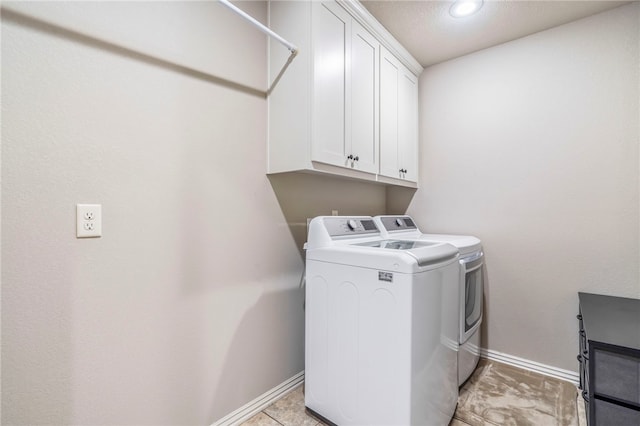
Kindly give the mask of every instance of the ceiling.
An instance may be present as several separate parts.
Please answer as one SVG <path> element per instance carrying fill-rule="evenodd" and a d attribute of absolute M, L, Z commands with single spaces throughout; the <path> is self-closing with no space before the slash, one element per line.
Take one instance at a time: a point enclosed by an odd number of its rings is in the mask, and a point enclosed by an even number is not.
<path fill-rule="evenodd" d="M 476 51 L 538 32 L 629 3 L 629 1 L 584 1 L 534 0 L 530 1 L 514 0 L 484 0 L 484 5 L 476 14 L 463 18 L 454 18 L 449 15 L 449 9 L 453 1 L 360 0 L 364 7 L 425 67 Z"/>

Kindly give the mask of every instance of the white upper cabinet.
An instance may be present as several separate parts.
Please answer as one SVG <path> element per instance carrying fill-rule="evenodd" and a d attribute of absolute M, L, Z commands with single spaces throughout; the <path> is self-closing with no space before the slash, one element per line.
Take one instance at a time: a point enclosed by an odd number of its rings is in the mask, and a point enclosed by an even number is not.
<path fill-rule="evenodd" d="M 313 65 L 312 120 L 312 160 L 375 174 L 377 170 L 378 122 L 377 107 L 379 43 L 342 8 L 336 3 L 326 3 L 314 2 L 312 6 Z"/>
<path fill-rule="evenodd" d="M 353 19 L 351 30 L 350 81 L 351 98 L 349 103 L 351 151 L 358 169 L 372 173 L 378 173 L 378 157 L 379 135 L 378 128 L 379 70 L 378 65 L 379 61 L 380 43 L 357 22 Z"/>
<path fill-rule="evenodd" d="M 347 93 L 349 88 L 348 71 L 348 56 L 350 37 L 351 18 L 346 11 L 336 4 L 326 4 L 313 2 L 312 7 L 313 66 L 312 117 L 312 160 L 340 166 L 347 166 L 347 157 L 350 153 L 351 148 L 347 134 L 348 110 Z"/>
<path fill-rule="evenodd" d="M 386 83 L 390 78 L 381 79 L 381 73 L 388 72 L 382 67 L 381 46 L 391 45 L 417 65 L 412 69 L 422 71 L 420 67 L 386 31 L 358 2 L 272 1 L 269 5 L 269 27 L 298 46 L 299 53 L 285 69 L 288 52 L 272 39 L 269 43 L 269 83 L 279 78 L 268 98 L 269 122 L 268 173 L 299 171 L 327 173 L 372 181 L 381 181 L 381 175 L 388 176 L 383 182 L 415 187 L 416 177 L 415 166 L 405 166 L 405 156 L 415 162 L 416 155 L 405 154 L 399 147 L 408 134 L 417 135 L 417 131 L 407 131 L 411 119 L 417 125 L 417 92 L 415 92 L 415 112 L 407 112 L 412 104 L 400 76 L 405 70 L 411 74 L 416 89 L 416 72 L 412 73 L 396 58 L 395 63 L 402 66 L 403 71 L 394 75 L 395 87 Z M 381 144 L 381 132 L 390 132 L 391 126 L 395 135 L 393 167 L 387 172 L 381 169 L 391 145 Z M 393 108 L 399 121 L 389 125 L 382 121 L 389 109 L 381 99 L 381 91 L 392 90 L 396 104 Z M 406 167 L 408 172 L 403 176 L 398 175 L 398 169 Z M 416 118 L 399 118 L 402 113 Z M 417 148 L 417 141 L 413 141 L 413 149 Z"/>
<path fill-rule="evenodd" d="M 417 182 L 418 174 L 417 166 L 418 144 L 418 91 L 417 78 L 393 55 L 382 47 L 380 59 L 380 174 L 387 177 L 405 180 L 411 182 Z"/>
<path fill-rule="evenodd" d="M 402 71 L 400 76 L 398 86 L 399 90 L 398 101 L 398 146 L 399 168 L 402 169 L 400 178 L 417 183 L 418 177 L 418 89 L 417 78 L 404 67 Z"/>
<path fill-rule="evenodd" d="M 400 178 L 400 172 L 398 146 L 398 100 L 399 91 L 398 84 L 401 73 L 399 61 L 393 56 L 383 49 L 381 54 L 380 67 L 380 174 L 386 176 Z"/>

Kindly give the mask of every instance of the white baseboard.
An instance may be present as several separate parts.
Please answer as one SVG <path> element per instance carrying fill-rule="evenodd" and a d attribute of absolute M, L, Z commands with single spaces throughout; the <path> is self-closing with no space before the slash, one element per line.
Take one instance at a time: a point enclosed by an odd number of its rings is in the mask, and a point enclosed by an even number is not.
<path fill-rule="evenodd" d="M 511 355 L 483 348 L 480 348 L 480 356 L 485 358 L 520 368 L 569 382 L 577 386 L 579 383 L 579 377 L 578 373 L 543 364 Z"/>
<path fill-rule="evenodd" d="M 247 420 L 286 394 L 304 381 L 304 370 L 284 382 L 268 391 L 231 413 L 216 422 L 211 426 L 228 426 L 237 425 Z M 577 386 L 579 382 L 579 377 L 578 373 L 543 364 L 511 355 L 483 348 L 480 348 L 480 356 L 487 359 L 492 360 L 569 382 Z"/>
<path fill-rule="evenodd" d="M 304 381 L 304 370 L 289 379 L 266 392 L 238 409 L 212 424 L 212 426 L 226 426 L 237 425 L 249 419 L 280 398 Z"/>

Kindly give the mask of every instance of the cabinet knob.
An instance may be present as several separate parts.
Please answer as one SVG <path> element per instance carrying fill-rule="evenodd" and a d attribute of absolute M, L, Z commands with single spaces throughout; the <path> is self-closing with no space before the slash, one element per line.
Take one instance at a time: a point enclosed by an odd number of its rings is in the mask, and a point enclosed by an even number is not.
<path fill-rule="evenodd" d="M 350 154 L 347 158 L 347 159 L 352 160 L 354 159 L 353 155 Z"/>
<path fill-rule="evenodd" d="M 354 159 L 354 161 L 359 161 L 359 157 L 357 156 L 355 156 Z"/>

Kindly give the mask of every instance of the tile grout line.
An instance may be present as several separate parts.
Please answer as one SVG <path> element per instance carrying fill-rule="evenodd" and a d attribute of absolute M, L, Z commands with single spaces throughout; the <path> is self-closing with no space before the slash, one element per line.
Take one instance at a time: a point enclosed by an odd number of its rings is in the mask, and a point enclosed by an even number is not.
<path fill-rule="evenodd" d="M 280 425 L 285 426 L 284 424 L 280 422 L 275 418 L 268 414 L 266 411 L 262 411 L 262 413 L 273 420 Z"/>

